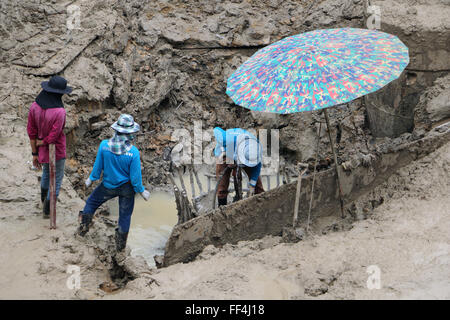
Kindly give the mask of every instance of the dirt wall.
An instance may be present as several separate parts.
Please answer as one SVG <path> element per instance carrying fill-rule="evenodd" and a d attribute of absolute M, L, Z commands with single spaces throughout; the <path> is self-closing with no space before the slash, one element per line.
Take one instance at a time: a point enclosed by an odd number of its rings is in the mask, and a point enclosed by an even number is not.
<path fill-rule="evenodd" d="M 376 6 L 380 9 L 380 30 L 397 36 L 409 49 L 410 62 L 403 74 L 400 78 L 374 93 L 370 94 L 366 97 L 366 102 L 369 127 L 374 137 L 397 137 L 406 132 L 412 132 L 415 127 L 424 125 L 414 114 L 422 111 L 422 106 L 419 102 L 421 96 L 428 86 L 432 86 L 435 80 L 446 75 L 450 72 L 450 22 L 447 18 L 450 14 L 450 6 L 447 0 L 403 0 L 397 1 L 385 0 L 381 1 L 371 0 L 369 5 Z"/>

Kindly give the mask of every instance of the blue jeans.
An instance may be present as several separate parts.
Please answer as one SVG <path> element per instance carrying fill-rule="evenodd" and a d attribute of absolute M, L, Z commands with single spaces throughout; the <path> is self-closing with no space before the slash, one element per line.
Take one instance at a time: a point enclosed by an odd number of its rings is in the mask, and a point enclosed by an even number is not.
<path fill-rule="evenodd" d="M 94 190 L 88 198 L 82 214 L 86 214 L 93 215 L 100 205 L 109 200 L 118 196 L 119 198 L 119 218 L 118 222 L 119 228 L 119 232 L 124 233 L 128 233 L 130 227 L 131 217 L 134 208 L 135 196 L 135 192 L 130 182 L 128 182 L 118 187 L 113 189 L 109 189 L 105 187 L 102 183 Z"/>
<path fill-rule="evenodd" d="M 65 159 L 61 159 L 56 161 L 55 165 L 56 177 L 56 197 L 58 197 L 60 189 L 64 175 Z M 50 174 L 49 171 L 49 165 L 50 164 L 47 163 L 43 164 L 43 171 L 41 179 L 41 188 L 45 189 L 49 189 Z M 47 194 L 47 200 L 50 200 L 50 189 Z"/>

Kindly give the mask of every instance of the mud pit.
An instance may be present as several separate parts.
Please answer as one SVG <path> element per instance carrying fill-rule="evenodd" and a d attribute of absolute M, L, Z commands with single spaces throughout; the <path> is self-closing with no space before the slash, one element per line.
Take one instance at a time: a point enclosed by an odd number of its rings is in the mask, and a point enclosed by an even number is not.
<path fill-rule="evenodd" d="M 248 57 L 261 47 L 289 35 L 320 28 L 365 27 L 367 1 L 350 0 L 298 1 L 243 1 L 172 1 L 72 1 L 81 8 L 81 29 L 68 34 L 66 26 L 68 1 L 54 1 L 51 5 L 40 1 L 21 2 L 6 0 L 1 2 L 0 81 L 0 171 L 4 182 L 0 189 L 0 244 L 2 248 L 0 270 L 0 297 L 90 299 L 115 297 L 128 298 L 297 298 L 328 297 L 333 298 L 448 297 L 448 218 L 448 184 L 448 144 L 432 154 L 390 173 L 389 180 L 372 189 L 353 204 L 349 203 L 347 220 L 335 220 L 331 209 L 314 223 L 315 237 L 295 245 L 281 244 L 277 234 L 292 210 L 287 205 L 279 215 L 281 220 L 266 230 L 271 236 L 258 240 L 237 242 L 239 237 L 223 237 L 228 231 L 226 227 L 218 233 L 223 239 L 210 239 L 200 246 L 193 246 L 189 264 L 176 264 L 160 270 L 150 270 L 143 259 L 129 255 L 116 256 L 111 248 L 113 225 L 99 216 L 89 237 L 83 240 L 72 237 L 77 224 L 76 217 L 86 195 L 82 185 L 92 165 L 98 143 L 110 135 L 109 125 L 123 112 L 132 113 L 142 125 L 143 131 L 136 141 L 142 153 L 145 183 L 151 189 L 166 185 L 162 171 L 167 168 L 161 158 L 163 147 L 175 145 L 170 136 L 175 128 L 193 128 L 193 120 L 201 120 L 205 129 L 217 126 L 280 130 L 280 150 L 286 163 L 313 162 L 316 140 L 321 139 L 320 159 L 331 157 L 326 135 L 317 136 L 319 115 L 261 116 L 234 106 L 225 94 L 226 78 Z M 399 1 L 369 1 L 383 8 L 382 30 L 397 35 L 410 49 L 411 63 L 394 89 L 387 89 L 363 100 L 356 100 L 343 107 L 330 109 L 332 136 L 342 133 L 338 149 L 340 165 L 358 170 L 361 159 L 387 153 L 382 148 L 427 138 L 430 130 L 449 120 L 448 38 L 450 33 L 448 0 Z M 38 214 L 36 173 L 28 170 L 29 148 L 24 125 L 28 108 L 38 92 L 41 81 L 53 74 L 62 74 L 75 88 L 73 95 L 66 97 L 68 157 L 62 195 L 59 203 L 58 230 L 50 232 Z M 388 284 L 380 291 L 367 291 L 363 284 L 366 278 L 365 267 L 379 263 Z M 68 290 L 66 269 L 72 263 L 81 267 L 83 285 L 79 291 Z M 125 288 L 109 296 L 98 285 L 112 281 Z M 395 119 L 408 118 L 408 125 L 399 126 Z M 252 239 L 264 237 L 263 227 Z M 387 125 L 380 131 L 373 120 Z M 427 152 L 446 142 L 441 140 L 435 146 L 431 145 Z M 210 243 L 219 244 L 222 248 L 206 246 Z M 402 166 L 416 158 L 418 151 Z M 386 166 L 397 160 L 390 158 Z"/>
<path fill-rule="evenodd" d="M 225 244 L 220 249 L 210 244 L 200 253 L 195 261 L 186 264 L 180 263 L 155 271 L 152 276 L 158 282 L 147 287 L 146 282 L 138 279 L 128 283 L 126 289 L 114 298 L 132 299 L 145 297 L 157 299 L 249 299 L 448 299 L 450 295 L 449 269 L 450 257 L 448 213 L 450 209 L 449 193 L 450 144 L 447 143 L 436 151 L 400 169 L 384 182 L 354 204 L 366 214 L 350 222 L 331 216 L 315 220 L 312 235 L 298 244 L 281 243 L 281 237 L 269 236 L 254 241 L 241 241 L 235 244 Z M 378 266 L 381 271 L 381 290 L 371 290 L 367 288 L 368 273 L 367 268 L 372 265 Z M 374 209 L 372 204 L 383 199 Z"/>

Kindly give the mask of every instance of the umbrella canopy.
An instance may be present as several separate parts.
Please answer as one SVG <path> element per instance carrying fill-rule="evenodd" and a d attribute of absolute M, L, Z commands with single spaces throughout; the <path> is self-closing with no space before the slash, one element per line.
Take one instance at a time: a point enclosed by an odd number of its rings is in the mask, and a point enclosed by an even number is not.
<path fill-rule="evenodd" d="M 227 93 L 236 104 L 255 111 L 282 113 L 291 113 L 318 110 L 347 102 L 377 90 L 399 77 L 409 62 L 408 48 L 395 36 L 380 31 L 352 28 L 317 30 L 285 38 L 259 50 L 243 64 L 228 78 Z"/>

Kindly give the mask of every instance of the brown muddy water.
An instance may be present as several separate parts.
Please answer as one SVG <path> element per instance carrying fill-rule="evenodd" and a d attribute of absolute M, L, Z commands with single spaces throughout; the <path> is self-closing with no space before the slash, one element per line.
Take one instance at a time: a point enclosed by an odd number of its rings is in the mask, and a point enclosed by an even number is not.
<path fill-rule="evenodd" d="M 135 207 L 133 213 L 131 221 L 131 225 L 127 243 L 130 247 L 132 256 L 143 256 L 150 267 L 155 266 L 154 255 L 160 255 L 164 254 L 164 249 L 166 242 L 169 237 L 173 227 L 176 225 L 178 219 L 174 195 L 169 192 L 160 190 L 151 192 L 150 200 L 146 202 L 140 195 L 136 195 Z M 108 203 L 111 213 L 112 218 L 118 217 L 118 199 L 114 199 Z"/>
<path fill-rule="evenodd" d="M 151 192 L 150 199 L 146 202 L 140 195 L 136 195 L 135 207 L 133 213 L 131 221 L 131 225 L 127 243 L 131 250 L 131 256 L 143 256 L 150 267 L 155 267 L 154 256 L 164 254 L 165 245 L 172 231 L 178 220 L 175 198 L 172 192 L 163 190 L 155 190 Z M 118 215 L 118 199 L 113 199 L 107 203 L 111 213 L 111 218 L 117 219 Z M 184 175 L 183 177 L 188 197 L 191 198 L 191 187 L 189 181 L 189 175 Z M 207 185 L 207 178 L 202 174 L 198 174 L 204 189 Z M 271 188 L 276 187 L 276 176 L 270 176 L 270 183 Z M 264 176 L 263 185 L 266 191 L 268 188 L 267 179 Z M 246 186 L 248 179 L 244 174 L 243 186 Z M 215 188 L 215 182 L 211 182 L 211 188 Z M 196 195 L 200 195 L 196 184 Z M 179 183 L 178 177 L 174 179 Z M 230 187 L 234 184 L 230 181 Z"/>

